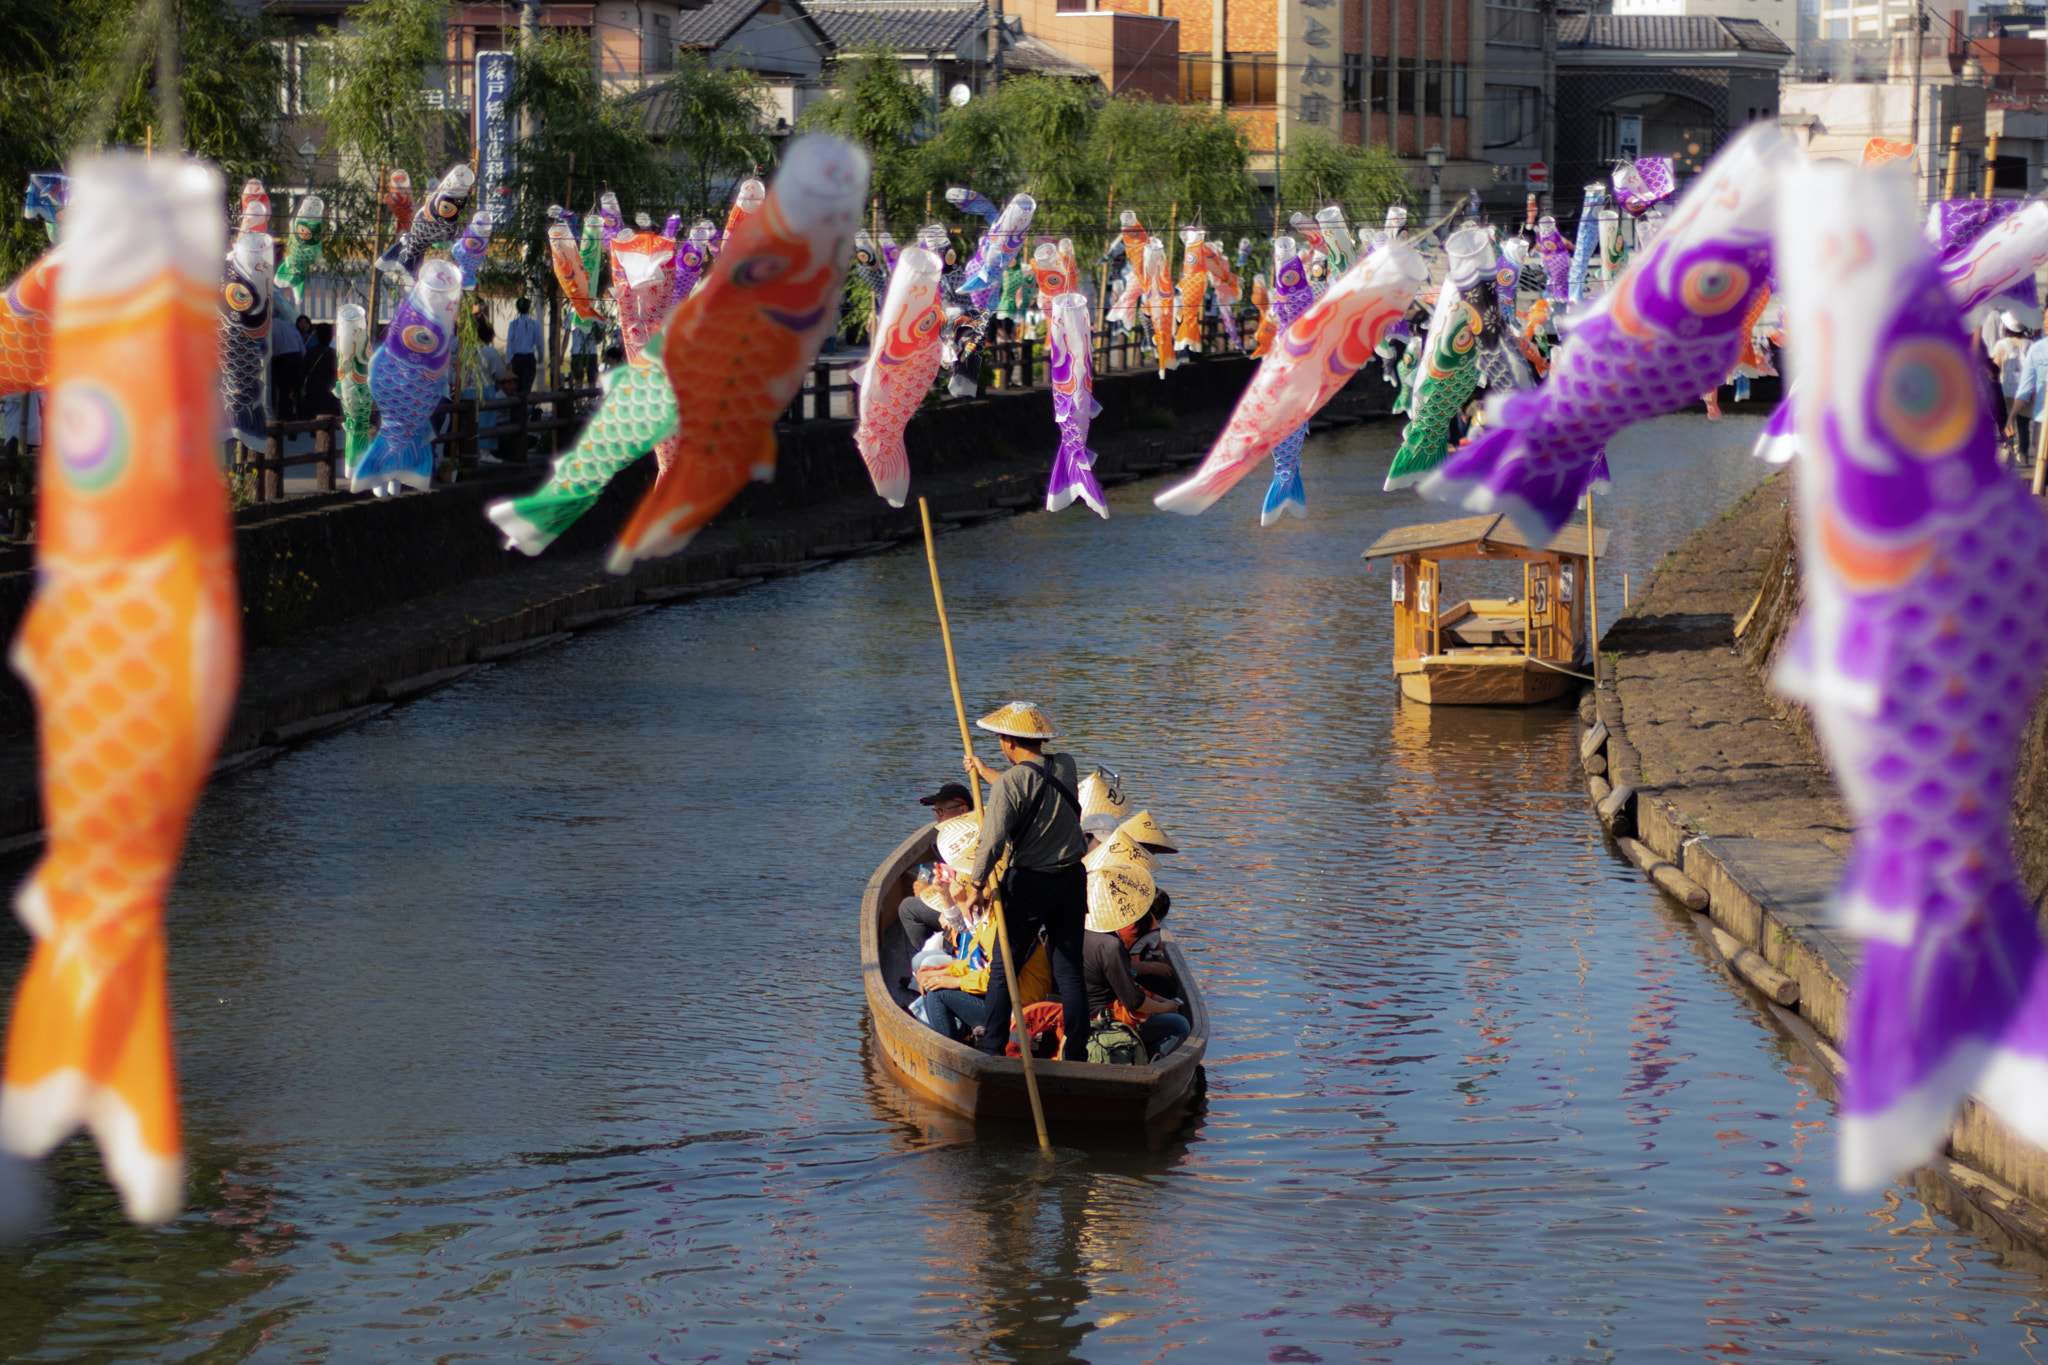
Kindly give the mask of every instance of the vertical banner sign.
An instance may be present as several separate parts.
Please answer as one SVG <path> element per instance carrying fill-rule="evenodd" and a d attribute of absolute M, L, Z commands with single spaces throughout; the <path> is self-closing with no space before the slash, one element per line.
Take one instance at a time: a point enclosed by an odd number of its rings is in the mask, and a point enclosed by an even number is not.
<path fill-rule="evenodd" d="M 511 171 L 512 130 L 506 103 L 513 75 L 514 54 L 502 50 L 476 53 L 473 110 L 473 134 L 478 152 L 479 205 L 490 202 L 487 196 L 503 196 Z"/>

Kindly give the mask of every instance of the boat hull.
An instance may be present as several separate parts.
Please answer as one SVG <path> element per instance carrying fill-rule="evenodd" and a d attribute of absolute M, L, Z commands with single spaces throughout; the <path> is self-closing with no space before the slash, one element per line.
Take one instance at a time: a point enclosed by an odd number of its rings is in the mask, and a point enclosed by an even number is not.
<path fill-rule="evenodd" d="M 860 929 L 864 981 L 875 1050 L 898 1083 L 922 1099 L 965 1117 L 995 1120 L 1031 1118 L 1020 1059 L 990 1057 L 925 1027 L 902 1007 L 912 994 L 894 986 L 889 973 L 902 942 L 895 915 L 914 868 L 933 855 L 933 827 L 926 826 L 899 846 L 877 869 L 863 894 Z M 1199 990 L 1178 945 L 1166 936 L 1165 949 L 1185 992 L 1191 1035 L 1168 1057 L 1134 1068 L 1039 1060 L 1033 1066 L 1049 1124 L 1149 1126 L 1176 1118 L 1199 1092 L 1200 1064 L 1206 1049 L 1208 1018 Z"/>
<path fill-rule="evenodd" d="M 1398 661 L 1396 671 L 1403 694 L 1414 701 L 1431 705 L 1533 705 L 1560 697 L 1581 681 L 1571 674 L 1534 664 L 1519 656 L 1507 659 L 1468 662 L 1431 658 Z"/>

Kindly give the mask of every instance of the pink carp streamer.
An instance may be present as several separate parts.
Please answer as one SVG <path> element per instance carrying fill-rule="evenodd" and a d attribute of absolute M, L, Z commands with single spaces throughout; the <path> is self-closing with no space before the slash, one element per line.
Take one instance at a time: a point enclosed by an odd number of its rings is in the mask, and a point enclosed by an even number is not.
<path fill-rule="evenodd" d="M 618 311 L 622 341 L 628 360 L 637 360 L 668 314 L 674 300 L 675 242 L 647 230 L 614 236 L 608 248 L 612 265 L 612 295 Z"/>
<path fill-rule="evenodd" d="M 1426 265 L 1412 247 L 1397 241 L 1336 281 L 1321 300 L 1281 331 L 1216 444 L 1193 476 L 1155 496 L 1155 506 L 1188 516 L 1206 510 L 1291 432 L 1310 419 L 1369 359 L 1389 328 L 1400 318 L 1427 277 Z"/>
<path fill-rule="evenodd" d="M 1865 941 L 1846 1028 L 1841 1182 L 1851 1189 L 1873 1188 L 1936 1153 L 1958 1102 L 1972 1089 L 2029 1140 L 2048 1141 L 2048 984 L 2032 907 L 2009 844 L 2014 763 L 2048 657 L 2048 520 L 2021 484 L 2001 473 L 1990 394 L 1942 272 L 1915 224 L 1910 181 L 1897 173 L 1823 163 L 1787 172 L 1778 195 L 1780 276 L 1798 382 L 1800 538 L 1804 607 L 1773 684 L 1809 706 L 1859 831 L 1837 895 L 1840 921 Z"/>
<path fill-rule="evenodd" d="M 903 432 L 932 386 L 940 364 L 944 315 L 939 292 L 944 263 L 930 251 L 914 246 L 903 251 L 891 276 L 869 357 L 859 376 L 860 418 L 854 439 L 878 494 L 894 507 L 904 506 L 911 476 Z"/>
<path fill-rule="evenodd" d="M 1778 167 L 1799 158 L 1791 138 L 1774 127 L 1753 126 L 1714 159 L 1686 195 L 1665 229 L 1608 291 L 1576 318 L 1543 386 L 1498 397 L 1488 405 L 1486 432 L 1454 452 L 1419 488 L 1422 496 L 1479 512 L 1504 511 L 1538 544 L 1563 526 L 1583 492 L 1606 483 L 1604 452 L 1607 441 L 1625 426 L 1686 407 L 1729 372 L 1740 349 L 1742 322 L 1756 293 L 1768 287 L 1773 196 Z"/>
<path fill-rule="evenodd" d="M 1082 293 L 1069 292 L 1054 297 L 1046 304 L 1049 377 L 1060 441 L 1049 481 L 1046 504 L 1048 511 L 1060 511 L 1078 498 L 1105 519 L 1109 515 L 1101 486 L 1092 470 L 1096 457 L 1087 444 L 1090 424 L 1101 408 L 1092 391 L 1092 334 L 1089 302 Z"/>

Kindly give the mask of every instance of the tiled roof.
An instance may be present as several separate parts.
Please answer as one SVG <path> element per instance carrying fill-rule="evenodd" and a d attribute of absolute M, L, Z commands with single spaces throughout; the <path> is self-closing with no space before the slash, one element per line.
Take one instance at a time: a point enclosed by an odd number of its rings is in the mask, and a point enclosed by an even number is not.
<path fill-rule="evenodd" d="M 1557 17 L 1558 48 L 1667 52 L 1743 52 L 1790 56 L 1793 50 L 1760 21 L 1696 15 L 1600 15 L 1568 14 Z"/>
<path fill-rule="evenodd" d="M 989 24 L 988 10 L 981 4 L 949 3 L 945 0 L 807 0 L 806 8 L 842 55 L 876 47 L 900 53 L 956 50 L 971 33 Z"/>
<path fill-rule="evenodd" d="M 1004 47 L 1003 60 L 1006 72 L 1029 72 L 1044 75 L 1086 80 L 1099 80 L 1099 73 L 1092 67 L 1071 57 L 1035 36 L 1027 34 L 1013 39 Z"/>
<path fill-rule="evenodd" d="M 760 8 L 763 0 L 711 0 L 701 8 L 682 13 L 677 17 L 675 35 L 678 46 L 687 49 L 705 49 L 716 48 Z"/>

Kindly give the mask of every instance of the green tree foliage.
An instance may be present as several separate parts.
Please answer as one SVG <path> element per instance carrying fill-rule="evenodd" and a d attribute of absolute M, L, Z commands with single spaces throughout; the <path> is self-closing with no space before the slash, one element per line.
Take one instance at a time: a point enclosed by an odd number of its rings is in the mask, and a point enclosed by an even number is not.
<path fill-rule="evenodd" d="M 892 221 L 905 221 L 922 210 L 923 195 L 930 184 L 921 144 L 934 128 L 932 94 L 907 76 L 900 61 L 886 50 L 865 50 L 835 65 L 833 94 L 813 104 L 804 114 L 805 127 L 834 133 L 866 148 L 872 161 L 871 186 L 882 199 L 884 215 Z"/>
<path fill-rule="evenodd" d="M 557 203 L 587 213 L 605 188 L 617 193 L 625 213 L 665 211 L 673 201 L 673 179 L 645 122 L 644 109 L 638 102 L 606 97 L 599 88 L 586 37 L 556 34 L 525 45 L 517 52 L 507 107 L 516 124 L 523 119 L 531 132 L 513 143 L 509 221 L 498 224 L 494 241 L 519 243 L 521 264 L 511 279 L 490 268 L 482 282 L 486 287 L 546 289 L 553 276 L 547 244 L 548 206 Z"/>
<path fill-rule="evenodd" d="M 1149 229 L 1164 230 L 1169 215 L 1186 224 L 1198 217 L 1219 221 L 1250 222 L 1255 191 L 1249 172 L 1250 147 L 1240 126 L 1212 107 L 1162 104 L 1133 96 L 1110 100 L 1099 114 L 1094 138 L 1095 160 L 1105 178 L 1116 187 L 1117 203 L 1137 209 Z"/>
<path fill-rule="evenodd" d="M 1383 144 L 1356 146 L 1342 143 L 1320 129 L 1297 129 L 1281 157 L 1279 184 L 1280 203 L 1284 211 L 1312 214 L 1325 204 L 1342 203 L 1350 212 L 1353 222 L 1377 224 L 1389 204 L 1400 202 L 1412 203 L 1422 193 L 1409 179 L 1404 169 Z"/>
<path fill-rule="evenodd" d="M 451 115 L 428 101 L 428 87 L 439 88 L 445 81 L 447 0 L 366 0 L 352 10 L 345 29 L 321 31 L 332 42 L 334 87 L 325 110 L 325 147 L 337 153 L 342 183 L 321 190 L 328 206 L 327 249 L 331 258 L 365 260 L 373 254 L 383 175 L 401 168 L 412 178 L 415 199 L 426 194 L 457 154 L 466 154 L 462 125 Z"/>
<path fill-rule="evenodd" d="M 677 208 L 687 223 L 700 215 L 722 223 L 733 183 L 772 161 L 774 147 L 761 130 L 769 109 L 767 87 L 755 74 L 740 69 L 711 67 L 698 53 L 683 53 L 673 76 L 635 99 L 644 107 L 646 129 L 669 159 Z"/>
<path fill-rule="evenodd" d="M 62 169 L 77 149 L 75 141 L 104 120 L 108 143 L 141 146 L 155 134 L 159 120 L 153 43 L 138 48 L 132 38 L 153 19 L 151 6 L 131 0 L 0 0 L 0 186 L 8 196 L 20 194 L 31 172 Z M 273 49 L 222 0 L 179 0 L 170 7 L 180 34 L 179 92 L 187 149 L 222 166 L 232 197 L 246 177 L 272 178 L 281 164 L 276 122 L 280 68 Z M 10 279 L 49 245 L 41 225 L 10 212 L 0 217 L 0 275 Z M 126 56 L 140 56 L 119 90 L 113 89 Z"/>

